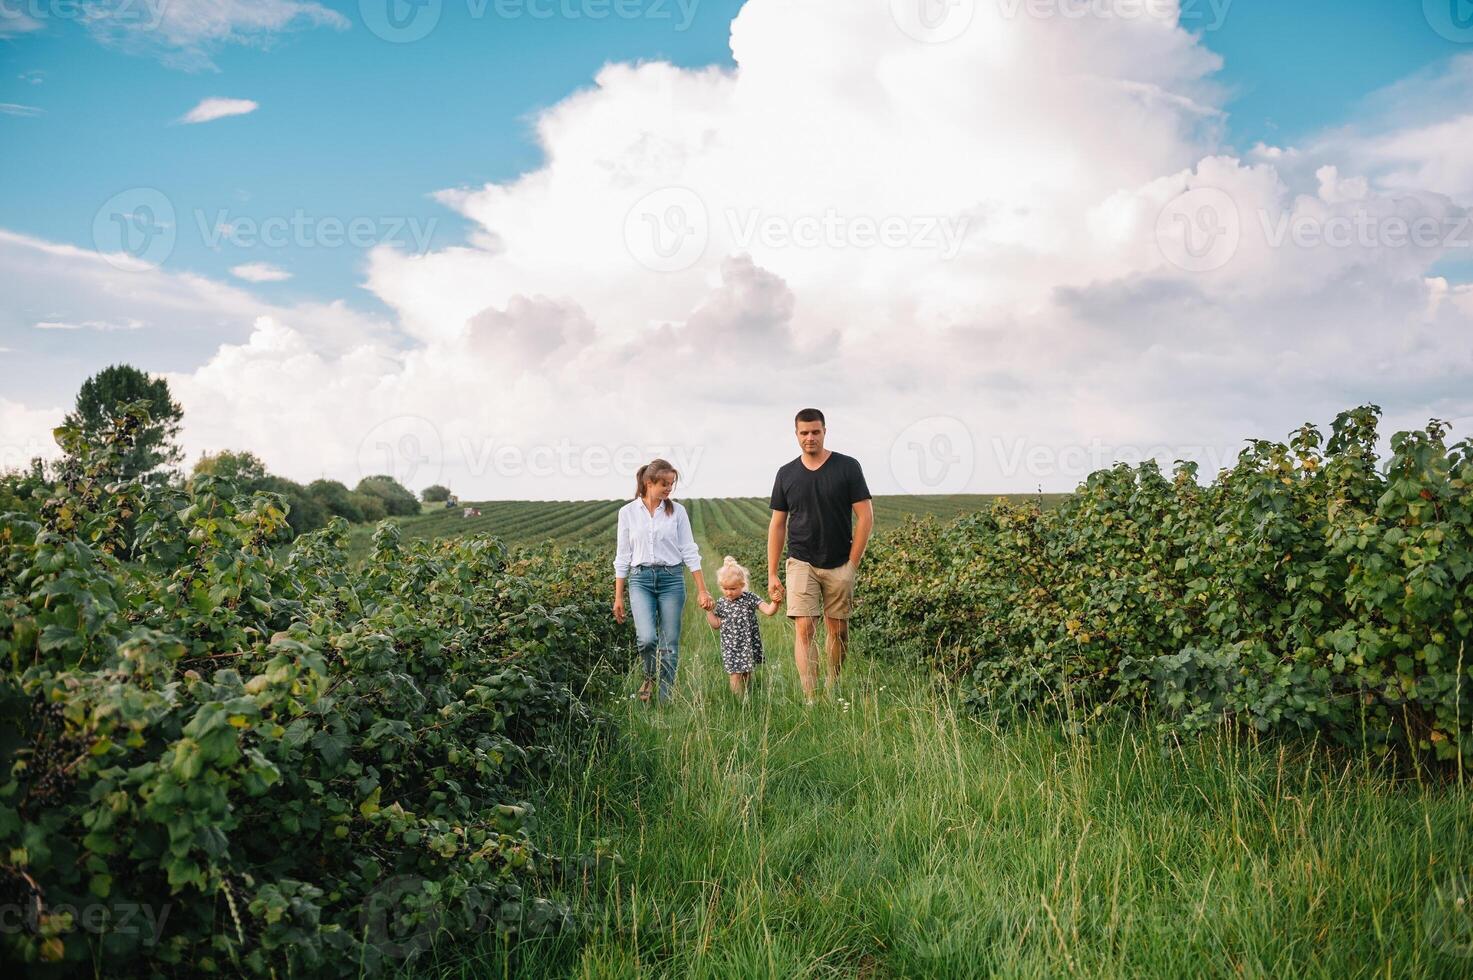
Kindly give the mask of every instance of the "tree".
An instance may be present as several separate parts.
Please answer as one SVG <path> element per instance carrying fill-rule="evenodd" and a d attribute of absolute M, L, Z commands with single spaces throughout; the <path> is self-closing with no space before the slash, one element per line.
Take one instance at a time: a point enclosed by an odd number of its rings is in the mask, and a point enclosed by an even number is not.
<path fill-rule="evenodd" d="M 386 475 L 376 475 L 363 478 L 355 489 L 359 493 L 378 498 L 382 501 L 385 513 L 390 516 L 406 516 L 419 514 L 421 510 L 419 502 L 414 495 L 390 476 Z"/>
<path fill-rule="evenodd" d="M 421 494 L 422 500 L 428 503 L 439 503 L 448 500 L 450 496 L 450 491 L 447 487 L 437 484 L 426 488 Z"/>
<path fill-rule="evenodd" d="M 210 474 L 247 489 L 254 488 L 249 486 L 268 477 L 268 472 L 264 463 L 255 455 L 247 451 L 238 452 L 222 451 L 214 455 L 206 454 L 194 465 L 192 472 L 196 475 Z"/>
<path fill-rule="evenodd" d="M 140 400 L 146 402 L 150 420 L 122 461 L 120 476 L 126 479 L 155 476 L 161 467 L 178 465 L 184 457 L 176 441 L 183 415 L 181 406 L 172 400 L 167 381 L 162 378 L 154 378 L 131 366 L 122 364 L 108 367 L 84 381 L 76 397 L 75 408 L 65 419 L 65 425 L 76 427 L 93 440 L 108 427 L 124 405 Z"/>
<path fill-rule="evenodd" d="M 267 491 L 280 494 L 288 509 L 287 518 L 290 530 L 288 538 L 315 530 L 326 525 L 329 514 L 328 508 L 304 487 L 296 482 L 270 474 L 259 457 L 247 451 L 223 451 L 213 455 L 206 455 L 195 464 L 193 471 L 194 476 L 211 475 L 233 484 L 236 494 L 247 495 L 256 491 Z"/>
<path fill-rule="evenodd" d="M 357 495 L 348 489 L 343 483 L 334 480 L 318 479 L 308 484 L 306 490 L 330 515 L 342 517 L 351 523 L 362 523 L 366 518 Z"/>

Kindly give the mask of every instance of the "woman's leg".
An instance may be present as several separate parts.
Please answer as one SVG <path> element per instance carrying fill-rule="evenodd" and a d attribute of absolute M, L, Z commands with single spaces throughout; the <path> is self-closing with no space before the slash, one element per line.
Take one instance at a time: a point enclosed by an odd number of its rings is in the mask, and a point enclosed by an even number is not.
<path fill-rule="evenodd" d="M 651 682 L 657 677 L 657 604 L 654 584 L 648 571 L 632 570 L 628 580 L 630 607 L 635 627 L 637 645 L 646 682 Z"/>
<path fill-rule="evenodd" d="M 665 702 L 672 696 L 678 667 L 678 651 L 681 629 L 681 621 L 686 592 L 683 567 L 660 569 L 657 596 L 659 611 L 659 622 L 657 635 L 659 666 L 659 699 Z"/>

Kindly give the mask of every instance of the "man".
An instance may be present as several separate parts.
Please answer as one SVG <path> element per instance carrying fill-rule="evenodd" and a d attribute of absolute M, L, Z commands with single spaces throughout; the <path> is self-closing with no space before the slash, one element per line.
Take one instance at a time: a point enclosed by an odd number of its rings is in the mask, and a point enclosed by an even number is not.
<path fill-rule="evenodd" d="M 787 614 L 795 623 L 795 660 L 806 703 L 813 704 L 817 686 L 818 664 L 812 648 L 817 621 L 821 614 L 825 623 L 827 660 L 826 683 L 831 688 L 836 684 L 847 651 L 848 623 L 852 610 L 855 576 L 873 527 L 873 504 L 858 460 L 825 448 L 826 424 L 822 411 L 807 407 L 796 414 L 795 431 L 802 455 L 778 469 L 770 504 L 772 514 L 768 538 L 768 589 L 771 600 L 782 601 L 787 596 Z M 786 588 L 778 576 L 777 565 L 786 538 L 788 553 L 785 569 Z"/>

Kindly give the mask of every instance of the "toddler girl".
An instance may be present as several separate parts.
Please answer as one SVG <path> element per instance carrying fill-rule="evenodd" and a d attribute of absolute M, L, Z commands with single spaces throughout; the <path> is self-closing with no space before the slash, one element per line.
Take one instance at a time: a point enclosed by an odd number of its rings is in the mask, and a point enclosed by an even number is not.
<path fill-rule="evenodd" d="M 773 616 L 779 608 L 778 602 L 764 601 L 748 589 L 749 573 L 728 554 L 716 576 L 722 595 L 716 600 L 714 612 L 707 611 L 708 621 L 713 628 L 719 629 L 723 665 L 729 676 L 731 691 L 739 697 L 745 695 L 754 667 L 764 661 L 762 645 L 756 612 L 760 610 L 764 615 Z"/>

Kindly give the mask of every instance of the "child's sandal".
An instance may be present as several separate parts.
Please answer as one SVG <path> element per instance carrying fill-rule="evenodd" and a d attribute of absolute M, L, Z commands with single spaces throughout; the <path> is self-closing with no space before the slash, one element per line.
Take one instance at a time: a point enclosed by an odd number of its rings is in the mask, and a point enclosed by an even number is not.
<path fill-rule="evenodd" d="M 654 681 L 646 679 L 637 693 L 638 700 L 645 703 L 650 701 L 653 693 Z"/>

